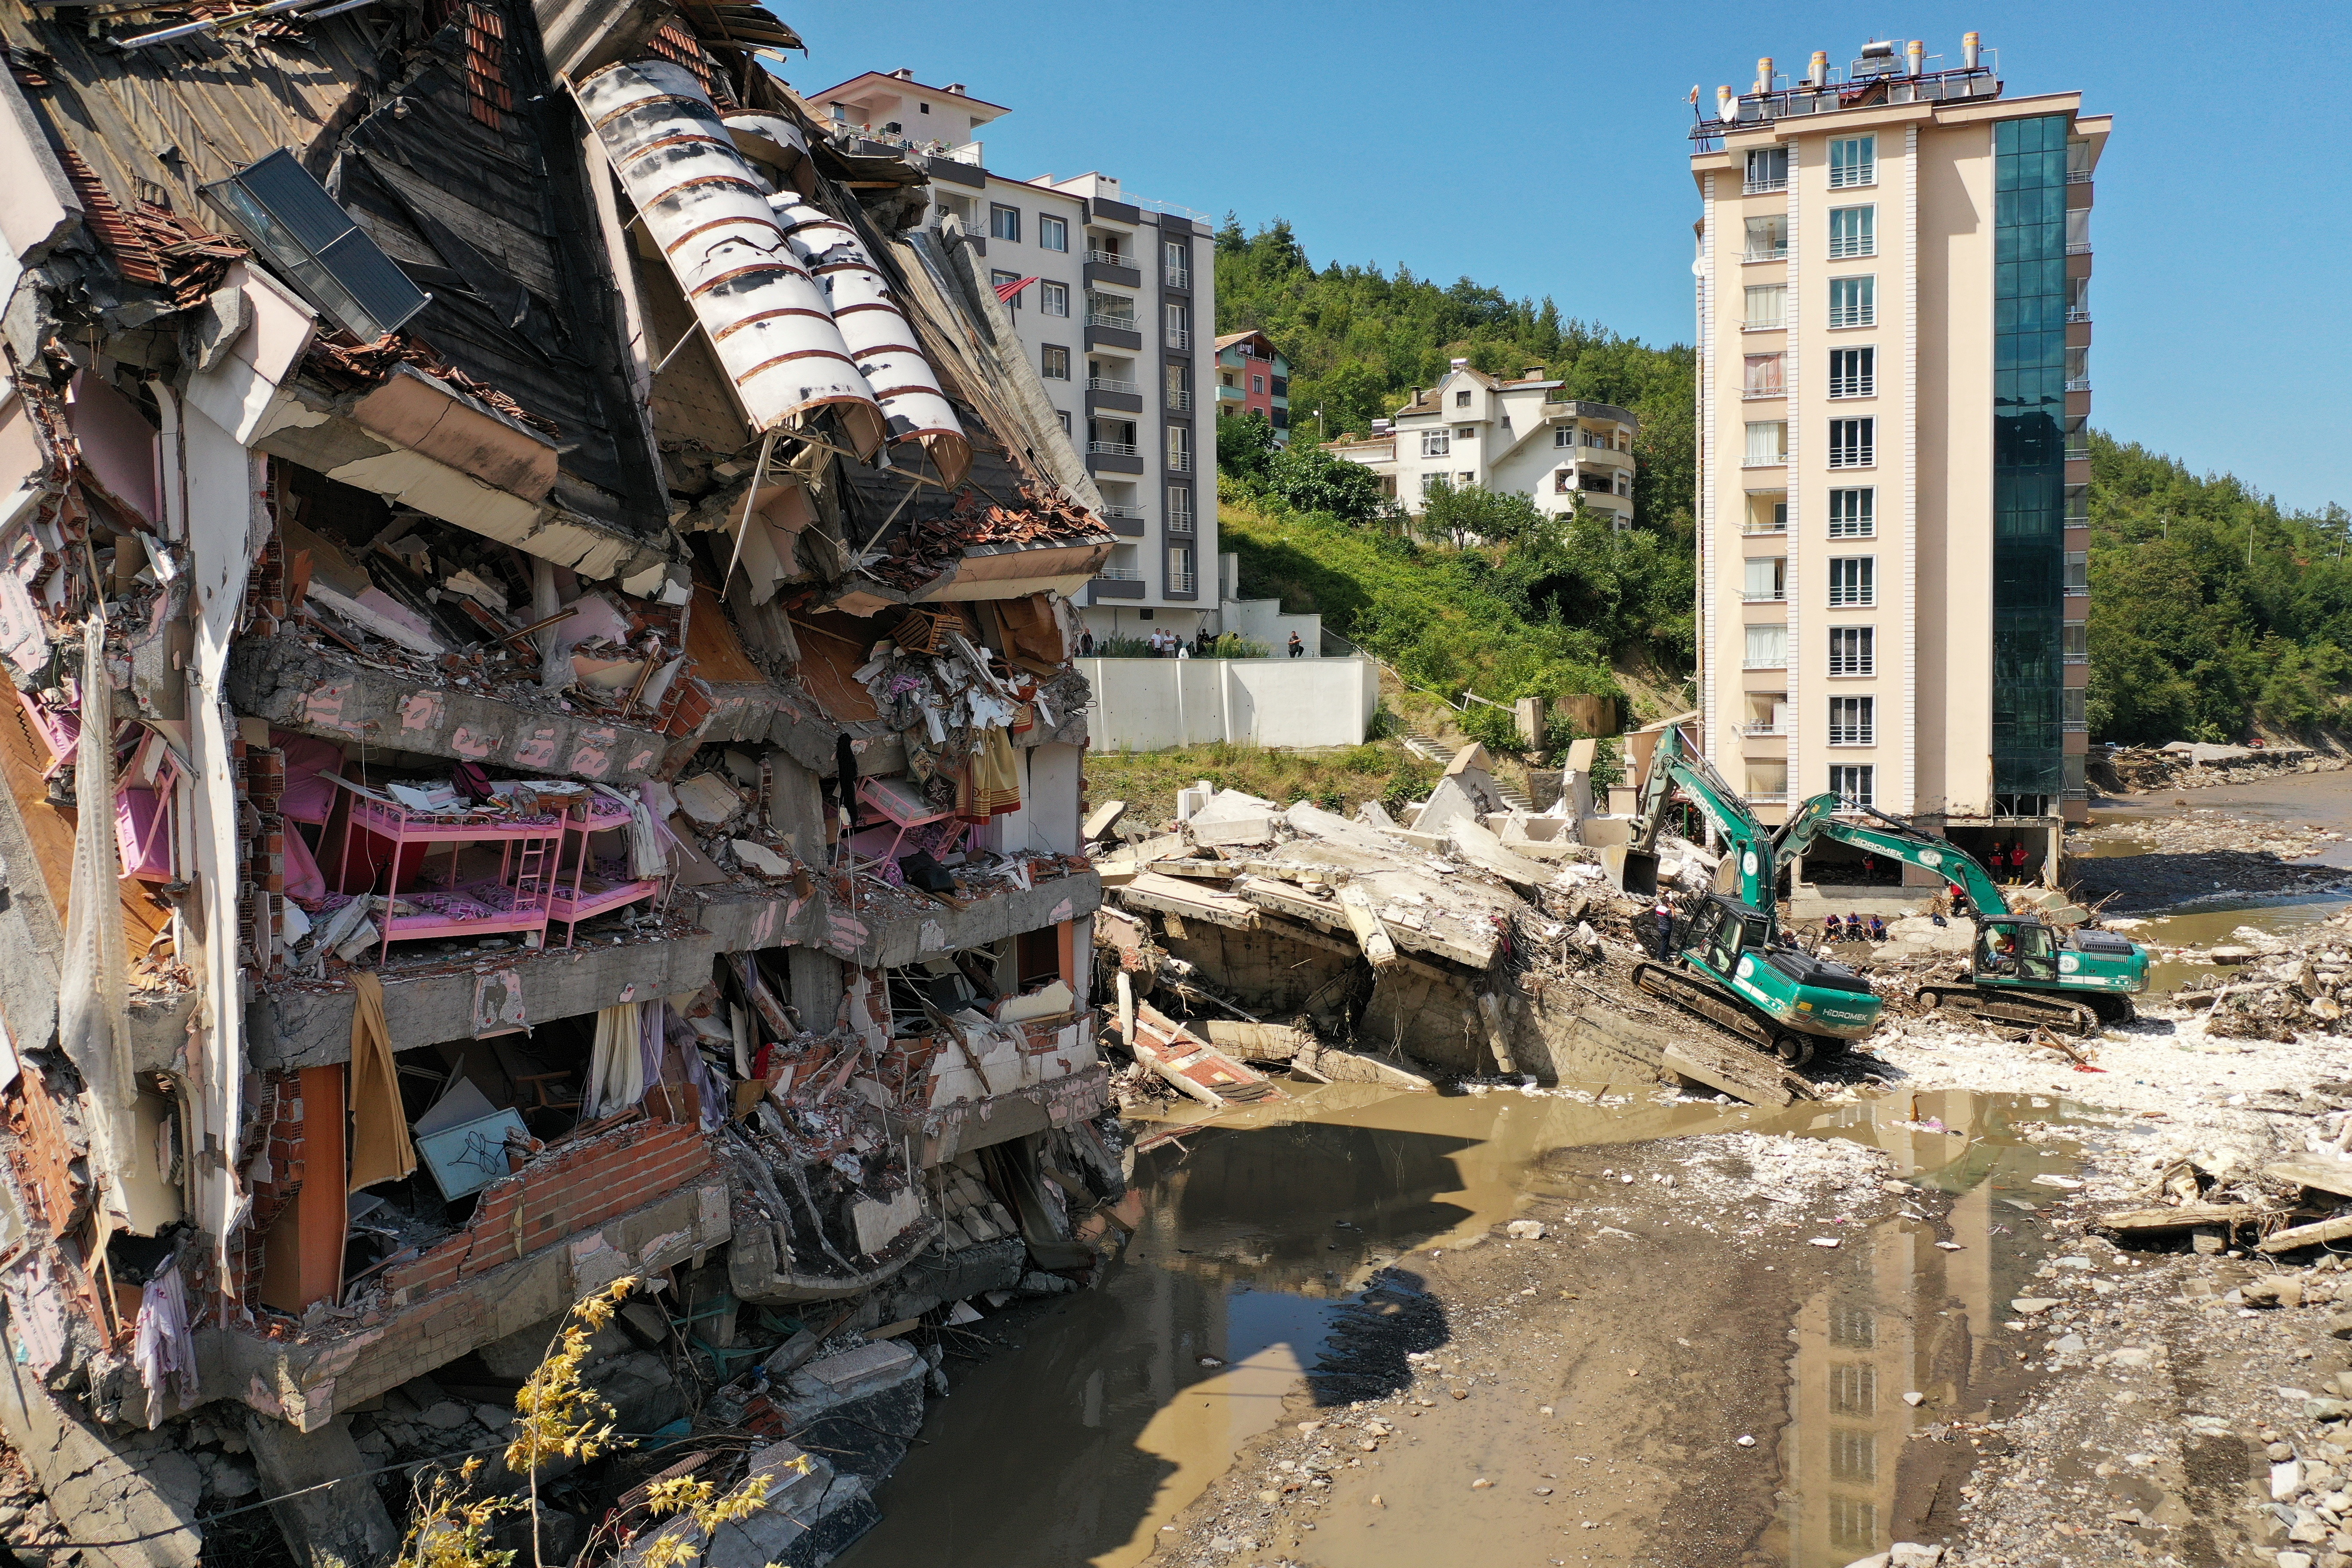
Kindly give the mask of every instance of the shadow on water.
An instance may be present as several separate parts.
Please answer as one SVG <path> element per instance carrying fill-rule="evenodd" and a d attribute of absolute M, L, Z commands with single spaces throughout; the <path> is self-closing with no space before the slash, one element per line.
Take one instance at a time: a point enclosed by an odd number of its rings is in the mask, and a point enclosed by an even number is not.
<path fill-rule="evenodd" d="M 1469 1220 L 1471 1209 L 1438 1199 L 1465 1184 L 1454 1163 L 1474 1138 L 1300 1122 L 1204 1133 L 1200 1150 L 1166 1145 L 1139 1157 L 1134 1180 L 1145 1201 L 1140 1226 L 1097 1288 L 1064 1300 L 1008 1335 L 1018 1349 L 976 1366 L 951 1363 L 952 1395 L 934 1407 L 918 1447 L 881 1494 L 883 1522 L 843 1560 L 848 1568 L 954 1563 L 961 1568 L 1135 1560 L 1149 1551 L 1152 1530 L 1229 1463 L 1234 1449 L 1270 1425 L 1304 1372 L 1319 1402 L 1337 1403 L 1392 1392 L 1407 1381 L 1406 1351 L 1433 1348 L 1448 1338 L 1443 1309 L 1391 1260 Z"/>

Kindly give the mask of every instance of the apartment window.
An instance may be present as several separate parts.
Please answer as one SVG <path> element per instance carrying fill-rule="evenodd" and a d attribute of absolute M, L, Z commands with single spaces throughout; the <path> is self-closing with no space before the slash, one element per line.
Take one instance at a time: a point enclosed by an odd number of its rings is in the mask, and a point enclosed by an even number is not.
<path fill-rule="evenodd" d="M 1620 469 L 1615 473 L 1614 485 L 1614 492 L 1618 497 L 1630 498 L 1632 493 L 1632 484 L 1633 480 L 1631 473 L 1623 469 Z"/>
<path fill-rule="evenodd" d="M 1171 425 L 1166 431 L 1167 466 L 1173 472 L 1190 472 L 1192 468 L 1190 432 L 1186 426 Z"/>
<path fill-rule="evenodd" d="M 1164 366 L 1164 395 L 1166 405 L 1170 409 L 1181 411 L 1191 407 L 1188 368 L 1183 364 L 1171 363 Z"/>
<path fill-rule="evenodd" d="M 2069 485 L 2064 489 L 2063 521 L 2066 527 L 2085 527 L 2089 524 L 2088 497 L 2088 485 Z"/>
<path fill-rule="evenodd" d="M 1130 297 L 1090 292 L 1087 298 L 1089 316 L 1094 323 L 1127 331 L 1137 331 L 1133 300 Z"/>
<path fill-rule="evenodd" d="M 1853 1302 L 1832 1302 L 1829 1312 L 1828 1337 L 1832 1344 L 1848 1348 L 1873 1349 L 1876 1344 L 1874 1308 Z"/>
<path fill-rule="evenodd" d="M 1787 221 L 1785 215 L 1768 216 L 1745 219 L 1746 241 L 1744 258 L 1745 261 L 1755 262 L 1785 259 L 1788 247 Z"/>
<path fill-rule="evenodd" d="M 1577 489 L 1575 471 L 1571 468 L 1563 468 L 1555 471 L 1554 477 L 1555 482 L 1554 494 L 1570 494 Z"/>
<path fill-rule="evenodd" d="M 2062 728 L 2066 731 L 2087 731 L 2086 689 L 2083 688 L 2066 688 L 2062 690 Z"/>
<path fill-rule="evenodd" d="M 1041 315 L 1066 318 L 1069 315 L 1069 292 L 1066 285 L 1041 280 L 1037 286 L 1039 294 Z"/>
<path fill-rule="evenodd" d="M 2088 391 L 2091 385 L 2087 367 L 2088 345 L 2071 345 L 2063 349 L 2063 363 L 2066 392 Z"/>
<path fill-rule="evenodd" d="M 1873 1485 L 1877 1478 L 1875 1436 L 1868 1430 L 1832 1428 L 1830 1433 L 1830 1471 L 1832 1481 L 1856 1485 Z"/>
<path fill-rule="evenodd" d="M 1457 471 L 1454 476 L 1455 489 L 1467 489 L 1476 484 L 1476 477 L 1474 471 Z"/>
<path fill-rule="evenodd" d="M 1874 396 L 1874 347 L 1831 350 L 1829 392 L 1832 399 Z"/>
<path fill-rule="evenodd" d="M 1832 607 L 1874 607 L 1874 557 L 1830 558 L 1830 576 L 1829 603 Z"/>
<path fill-rule="evenodd" d="M 1577 431 L 1573 426 L 1556 426 L 1554 433 L 1554 443 L 1556 447 L 1566 448 L 1574 447 L 1577 444 Z"/>
<path fill-rule="evenodd" d="M 1874 1373 L 1867 1367 L 1833 1369 L 1832 1407 L 1842 1414 L 1869 1415 L 1874 1407 Z M 1829 790 L 1839 795 L 1847 805 L 1856 807 L 1874 805 L 1874 765 L 1832 765 L 1830 769 Z M 1839 1405 L 1835 1374 L 1840 1372 L 1860 1373 L 1869 1376 L 1868 1390 L 1869 1398 L 1856 1409 Z"/>
<path fill-rule="evenodd" d="M 1785 624 L 1751 626 L 1745 627 L 1746 642 L 1744 668 L 1758 669 L 1786 668 L 1788 662 L 1788 628 Z"/>
<path fill-rule="evenodd" d="M 2091 320 L 2091 310 L 2088 303 L 2088 288 L 2091 280 L 2087 276 L 2067 279 L 2067 293 L 2066 320 L 2069 323 L 2086 322 Z"/>
<path fill-rule="evenodd" d="M 1875 1504 L 1865 1500 L 1832 1495 L 1826 1499 L 1829 1532 L 1832 1544 L 1840 1548 L 1866 1550 L 1879 1540 L 1879 1528 Z"/>
<path fill-rule="evenodd" d="M 1832 468 L 1867 467 L 1874 466 L 1874 418 L 1843 418 L 1830 420 L 1829 459 L 1828 466 Z"/>
<path fill-rule="evenodd" d="M 1784 496 L 1750 495 L 1748 499 L 1748 514 L 1742 531 L 1748 534 L 1785 533 L 1787 530 L 1787 502 Z"/>
<path fill-rule="evenodd" d="M 1761 148 L 1747 152 L 1744 192 L 1752 194 L 1786 190 L 1788 178 L 1789 151 L 1785 148 Z"/>
<path fill-rule="evenodd" d="M 1065 410 L 1056 410 L 1057 416 L 1062 430 L 1066 437 L 1072 434 L 1072 417 L 1069 412 Z"/>
<path fill-rule="evenodd" d="M 1746 466 L 1771 466 L 1785 463 L 1785 421 L 1752 421 L 1746 424 L 1746 448 L 1744 461 Z"/>
<path fill-rule="evenodd" d="M 2066 147 L 2066 174 L 2068 184 L 2088 182 L 2092 177 L 2092 143 L 2086 139 L 2069 139 Z"/>
<path fill-rule="evenodd" d="M 1189 546 L 1171 546 L 1167 548 L 1167 590 L 1172 594 L 1189 594 L 1194 591 L 1196 584 L 1193 549 Z"/>
<path fill-rule="evenodd" d="M 1874 488 L 1832 489 L 1829 494 L 1828 535 L 1832 538 L 1867 538 L 1874 536 Z"/>
<path fill-rule="evenodd" d="M 2067 622 L 2062 624 L 2062 657 L 2066 663 L 2086 663 L 2088 659 L 2086 622 Z"/>
<path fill-rule="evenodd" d="M 1786 557 L 1749 558 L 1744 563 L 1745 575 L 1743 592 L 1743 602 L 1784 602 L 1786 598 Z"/>
<path fill-rule="evenodd" d="M 1421 455 L 1424 458 L 1443 458 L 1450 455 L 1451 433 L 1446 429 L 1427 430 L 1422 433 Z"/>
<path fill-rule="evenodd" d="M 1869 676 L 1874 674 L 1874 628 L 1866 626 L 1834 626 L 1830 628 L 1829 674 L 1832 676 Z"/>
<path fill-rule="evenodd" d="M 1835 329 L 1875 325 L 1874 299 L 1874 275 L 1830 279 L 1829 326 Z"/>
<path fill-rule="evenodd" d="M 1188 487 L 1171 485 L 1166 489 L 1167 527 L 1171 532 L 1191 532 L 1194 526 L 1193 495 Z"/>
<path fill-rule="evenodd" d="M 1068 247 L 1068 227 L 1065 219 L 1041 214 L 1038 225 L 1038 245 L 1045 250 L 1067 253 Z"/>
<path fill-rule="evenodd" d="M 1829 256 L 1832 258 L 1874 256 L 1874 206 L 1864 205 L 1832 209 L 1830 213 Z"/>
<path fill-rule="evenodd" d="M 1855 137 L 1832 139 L 1830 144 L 1830 188 L 1836 189 L 1874 184 L 1875 142 L 1874 134 Z"/>
<path fill-rule="evenodd" d="M 1045 345 L 1041 352 L 1041 376 L 1045 379 L 1069 380 L 1071 376 L 1071 355 L 1067 347 L 1055 345 Z"/>
<path fill-rule="evenodd" d="M 991 237 L 1003 241 L 1018 242 L 1021 238 L 1021 215 L 1018 208 L 1002 204 L 991 204 Z"/>
<path fill-rule="evenodd" d="M 1874 744 L 1874 699 L 1870 697 L 1834 697 L 1830 700 L 1829 744 L 1835 746 L 1866 746 Z"/>
<path fill-rule="evenodd" d="M 1181 241 L 1163 241 L 1163 266 L 1167 282 L 1182 287 L 1189 282 L 1189 247 Z"/>
<path fill-rule="evenodd" d="M 1000 291 L 1021 281 L 1021 275 L 1013 271 L 995 269 L 991 274 L 992 287 Z M 1022 308 L 1024 301 L 1023 297 L 1026 290 L 1023 289 L 1013 293 L 1002 300 L 1011 309 L 1017 310 Z"/>
<path fill-rule="evenodd" d="M 1422 480 L 1422 493 L 1425 499 L 1434 493 L 1440 485 L 1446 481 L 1446 476 L 1442 472 L 1431 472 L 1423 475 Z"/>
<path fill-rule="evenodd" d="M 1238 389 L 1238 385 L 1236 374 L 1231 372 L 1222 372 L 1220 377 L 1222 385 L 1225 387 Z"/>
<path fill-rule="evenodd" d="M 1785 306 L 1787 289 L 1785 284 L 1762 285 L 1745 288 L 1746 308 L 1744 325 L 1748 330 L 1780 330 L 1786 325 Z"/>
<path fill-rule="evenodd" d="M 2065 552 L 2063 564 L 2063 592 L 2068 595 L 2086 595 L 2089 591 L 2087 577 L 2087 553 L 2083 552 Z"/>
<path fill-rule="evenodd" d="M 1473 395 L 1471 391 L 1465 389 L 1456 391 L 1454 395 L 1454 406 L 1464 408 L 1471 406 Z"/>
<path fill-rule="evenodd" d="M 1251 392 L 1255 395 L 1262 395 L 1265 391 L 1265 382 L 1262 376 L 1254 374 L 1251 378 Z"/>
<path fill-rule="evenodd" d="M 1769 353 L 1745 355 L 1743 395 L 1747 397 L 1778 397 L 1784 395 L 1783 377 L 1783 354 Z"/>
<path fill-rule="evenodd" d="M 1455 440 L 1459 442 L 1468 442 L 1475 439 L 1477 432 L 1475 426 L 1454 426 L 1453 434 Z"/>
<path fill-rule="evenodd" d="M 1190 308 L 1186 305 L 1171 303 L 1164 307 L 1167 346 L 1181 349 L 1190 349 Z"/>
<path fill-rule="evenodd" d="M 2089 232 L 2090 210 L 2084 208 L 2074 208 L 2066 211 L 2066 250 L 2068 254 L 2086 254 L 2092 249 Z"/>

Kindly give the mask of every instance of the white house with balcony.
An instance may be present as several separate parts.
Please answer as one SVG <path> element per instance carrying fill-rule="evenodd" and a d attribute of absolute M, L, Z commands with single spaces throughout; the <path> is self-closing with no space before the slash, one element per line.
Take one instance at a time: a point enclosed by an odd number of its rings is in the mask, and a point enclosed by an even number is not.
<path fill-rule="evenodd" d="M 1366 465 L 1381 477 L 1386 492 L 1416 516 L 1424 509 L 1424 498 L 1442 481 L 1459 489 L 1473 487 L 1526 494 L 1547 514 L 1567 514 L 1580 503 L 1621 530 L 1632 525 L 1636 416 L 1616 405 L 1559 397 L 1561 381 L 1544 379 L 1541 367 L 1529 367 L 1518 379 L 1498 380 L 1456 358 L 1437 386 L 1416 390 L 1390 420 L 1377 421 L 1370 438 L 1331 443 L 1331 454 Z"/>

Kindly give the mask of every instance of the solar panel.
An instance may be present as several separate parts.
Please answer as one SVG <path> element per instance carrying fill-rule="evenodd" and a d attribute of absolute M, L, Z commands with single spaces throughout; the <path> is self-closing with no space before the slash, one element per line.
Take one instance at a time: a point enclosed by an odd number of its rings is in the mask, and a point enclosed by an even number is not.
<path fill-rule="evenodd" d="M 312 302 L 363 342 L 372 342 L 403 326 L 430 300 L 288 150 L 280 149 L 222 181 L 202 187 L 249 242 Z"/>

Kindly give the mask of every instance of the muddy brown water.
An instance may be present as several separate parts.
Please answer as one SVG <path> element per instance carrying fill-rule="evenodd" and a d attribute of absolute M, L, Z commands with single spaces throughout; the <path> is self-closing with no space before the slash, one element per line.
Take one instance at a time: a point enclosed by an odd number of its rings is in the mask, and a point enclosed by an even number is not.
<path fill-rule="evenodd" d="M 2067 1121 L 2063 1100 L 1941 1091 L 1774 1112 L 1708 1103 L 1663 1104 L 1614 1093 L 1601 1106 L 1551 1095 L 1400 1095 L 1363 1087 L 1297 1085 L 1295 1100 L 1254 1111 L 1139 1157 L 1141 1226 L 1098 1285 L 1029 1317 L 1015 1311 L 971 1326 L 1003 1341 L 983 1363 L 951 1362 L 952 1394 L 933 1406 L 919 1445 L 879 1494 L 883 1521 L 842 1560 L 845 1568 L 1138 1563 L 1172 1520 L 1233 1464 L 1236 1449 L 1275 1424 L 1339 1315 L 1373 1277 L 1409 1253 L 1487 1232 L 1530 1197 L 1552 1196 L 1562 1151 L 1748 1128 L 1858 1140 L 1888 1152 L 1899 1174 L 1927 1189 L 1967 1251 L 1937 1249 L 1937 1228 L 1906 1217 L 1876 1224 L 1837 1292 L 1809 1290 L 1781 1302 L 1789 1420 L 1758 1507 L 1779 1514 L 1791 1568 L 1832 1568 L 1891 1542 L 1853 1547 L 1895 1518 L 1893 1460 L 1912 1427 L 1931 1419 L 1896 1396 L 1925 1383 L 1945 1319 L 1992 1342 L 2044 1248 L 2029 1213 L 2058 1194 L 2031 1179 L 2072 1163 L 2013 1133 L 2014 1122 Z M 1425 1506 L 1383 1513 L 1384 1530 L 1350 1546 L 1349 1562 L 1426 1564 L 1475 1525 L 1460 1488 L 1432 1488 Z M 1710 1402 L 1696 1392 L 1664 1420 L 1703 1421 Z M 1864 1452 L 1889 1455 L 1883 1483 Z"/>

